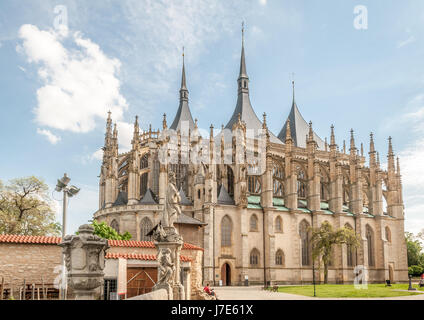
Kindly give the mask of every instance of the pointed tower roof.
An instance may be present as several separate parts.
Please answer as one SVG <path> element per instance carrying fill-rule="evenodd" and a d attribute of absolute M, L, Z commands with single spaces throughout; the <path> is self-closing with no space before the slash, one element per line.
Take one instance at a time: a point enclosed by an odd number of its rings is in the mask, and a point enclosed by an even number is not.
<path fill-rule="evenodd" d="M 295 146 L 305 148 L 306 146 L 305 136 L 309 134 L 309 124 L 305 121 L 298 108 L 295 99 L 294 81 L 292 81 L 293 91 L 292 106 L 289 115 L 287 119 L 290 120 L 290 125 L 291 137 Z M 319 149 L 324 150 L 325 148 L 325 143 L 314 131 L 314 139 Z M 287 120 L 277 137 L 284 142 L 286 141 L 286 132 Z"/>
<path fill-rule="evenodd" d="M 224 128 L 231 130 L 233 126 L 238 120 L 239 114 L 241 121 L 245 122 L 247 129 L 251 129 L 256 130 L 255 136 L 259 134 L 262 127 L 262 123 L 255 113 L 250 101 L 249 92 L 249 78 L 247 72 L 245 57 L 244 40 L 244 26 L 243 24 L 242 33 L 242 44 L 240 64 L 240 70 L 238 80 L 238 94 L 236 106 L 232 116 L 227 124 Z M 281 142 L 275 135 L 270 132 L 270 142 L 281 144 Z"/>
<path fill-rule="evenodd" d="M 226 189 L 223 185 L 221 185 L 217 201 L 219 205 L 220 204 L 229 205 L 234 205 L 235 203 L 234 201 L 228 193 Z"/>
<path fill-rule="evenodd" d="M 180 204 L 183 205 L 188 205 L 188 206 L 192 205 L 192 203 L 186 196 L 184 191 L 181 186 L 179 193 L 179 194 L 181 198 Z"/>
<path fill-rule="evenodd" d="M 145 194 L 142 199 L 141 199 L 139 203 L 142 204 L 148 205 L 149 204 L 157 204 L 157 202 L 153 199 L 155 198 L 153 194 L 153 193 L 150 188 L 148 188 Z"/>
<path fill-rule="evenodd" d="M 184 54 L 183 50 L 183 58 L 182 75 L 180 93 L 180 102 L 178 110 L 173 122 L 170 128 L 177 131 L 180 130 L 183 122 L 187 122 L 190 130 L 193 130 L 194 126 L 194 122 L 188 103 L 188 95 L 189 93 L 187 89 L 186 82 L 185 67 Z"/>

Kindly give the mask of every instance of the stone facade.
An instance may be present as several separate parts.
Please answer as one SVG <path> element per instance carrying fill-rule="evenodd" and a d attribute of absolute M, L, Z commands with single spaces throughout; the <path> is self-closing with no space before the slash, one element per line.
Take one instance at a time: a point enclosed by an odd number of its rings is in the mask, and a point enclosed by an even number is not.
<path fill-rule="evenodd" d="M 61 269 L 62 260 L 61 255 L 62 250 L 58 245 L 44 244 L 1 243 L 0 244 L 0 277 L 4 277 L 7 287 L 13 286 L 15 288 L 22 286 L 25 278 L 26 284 L 41 284 L 43 278 L 45 284 L 53 284 L 56 277 L 58 277 Z"/>
<path fill-rule="evenodd" d="M 55 237 L 32 237 L 22 236 L 0 235 L 0 277 L 4 277 L 6 288 L 14 287 L 15 294 L 23 284 L 24 277 L 27 284 L 34 284 L 41 287 L 43 277 L 45 285 L 52 285 L 59 282 L 62 259 L 62 249 L 58 244 L 61 242 L 61 238 Z M 139 267 L 157 267 L 156 255 L 157 251 L 153 243 L 149 242 L 123 241 L 109 241 L 109 249 L 107 249 L 106 264 L 104 272 L 107 279 L 116 279 L 118 270 L 117 259 L 118 256 L 126 257 L 128 267 L 136 266 Z M 202 269 L 203 251 L 202 249 L 191 245 L 185 244 L 181 252 L 183 258 L 181 265 L 185 272 L 186 277 L 185 286 L 188 297 L 202 286 Z"/>
<path fill-rule="evenodd" d="M 158 223 L 163 209 L 168 173 L 172 170 L 176 176 L 176 184 L 182 196 L 182 209 L 184 216 L 194 220 L 189 223 L 182 223 L 183 238 L 201 242 L 200 246 L 204 248 L 202 281 L 217 284 L 220 279 L 226 285 L 243 284 L 247 278 L 250 283 L 310 283 L 313 279 L 309 227 L 318 227 L 325 220 L 337 228 L 346 226 L 352 228 L 361 237 L 361 247 L 357 250 L 351 250 L 345 246 L 335 247 L 328 280 L 333 283 L 349 283 L 353 281 L 355 265 L 363 265 L 369 269 L 369 282 L 380 282 L 390 278 L 393 282 L 407 282 L 407 261 L 404 234 L 404 210 L 399 159 L 395 158 L 391 138 L 389 138 L 387 171 L 382 169 L 372 133 L 370 137 L 367 160 L 362 143 L 358 149 L 351 129 L 348 150 L 344 141 L 342 149 L 337 145 L 334 127 L 329 130 L 330 144 L 320 138 L 302 117 L 295 100 L 293 82 L 293 94 L 291 110 L 278 136 L 268 130 L 265 113 L 261 122 L 250 104 L 249 87 L 243 43 L 242 49 L 236 108 L 228 124 L 215 136 L 212 124 L 208 140 L 200 135 L 197 120 L 193 121 L 189 107 L 184 63 L 180 93 L 180 102 L 176 117 L 169 129 L 165 114 L 161 130 L 141 130 L 136 118 L 131 151 L 124 153 L 118 153 L 118 133 L 116 127 L 112 130 L 112 119 L 110 113 L 107 121 L 103 160 L 100 173 L 99 190 L 99 209 L 94 215 L 95 219 L 106 222 L 123 232 L 128 231 L 140 240 L 145 237 L 143 220 L 153 227 Z M 318 271 L 316 279 L 323 279 Z"/>

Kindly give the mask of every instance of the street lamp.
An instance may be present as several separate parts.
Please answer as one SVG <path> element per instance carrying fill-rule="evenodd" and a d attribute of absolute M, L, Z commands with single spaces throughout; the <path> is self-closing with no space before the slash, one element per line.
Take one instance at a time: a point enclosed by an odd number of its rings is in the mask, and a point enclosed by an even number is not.
<path fill-rule="evenodd" d="M 62 242 L 65 237 L 66 233 L 66 217 L 68 197 L 72 197 L 76 195 L 80 190 L 80 189 L 72 185 L 73 186 L 68 187 L 68 183 L 72 180 L 64 172 L 64 176 L 60 179 L 57 180 L 57 184 L 55 189 L 58 193 L 63 191 L 63 209 L 62 232 Z M 61 299 L 64 300 L 66 299 L 66 289 L 67 285 L 66 276 L 66 269 L 64 255 L 62 255 L 62 268 L 61 295 Z"/>

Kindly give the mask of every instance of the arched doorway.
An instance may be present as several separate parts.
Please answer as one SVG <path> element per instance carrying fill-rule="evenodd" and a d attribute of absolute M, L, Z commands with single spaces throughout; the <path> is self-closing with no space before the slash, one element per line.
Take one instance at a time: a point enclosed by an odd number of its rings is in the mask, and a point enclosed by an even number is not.
<path fill-rule="evenodd" d="M 224 286 L 230 286 L 231 284 L 231 268 L 229 264 L 228 263 L 224 263 L 221 268 L 221 279 Z"/>

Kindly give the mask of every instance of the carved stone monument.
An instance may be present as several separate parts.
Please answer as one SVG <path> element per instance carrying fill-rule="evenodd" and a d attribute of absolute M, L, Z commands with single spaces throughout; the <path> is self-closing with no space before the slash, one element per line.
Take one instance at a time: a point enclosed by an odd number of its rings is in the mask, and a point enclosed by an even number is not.
<path fill-rule="evenodd" d="M 183 244 L 183 240 L 175 228 L 174 223 L 178 218 L 181 213 L 180 203 L 181 199 L 180 195 L 175 185 L 175 174 L 171 171 L 168 176 L 168 184 L 165 196 L 165 202 L 163 211 L 161 221 L 153 234 L 154 243 L 158 251 L 157 258 L 159 264 L 158 269 L 158 280 L 152 290 L 166 289 L 168 293 L 168 300 L 185 300 L 184 288 L 180 280 L 180 272 L 181 268 L 180 261 L 180 255 Z"/>
<path fill-rule="evenodd" d="M 103 270 L 105 266 L 105 250 L 108 249 L 108 241 L 99 237 L 94 234 L 94 228 L 90 225 L 86 224 L 79 227 L 78 235 L 69 235 L 65 237 L 60 245 L 63 249 L 63 253 L 65 256 L 65 261 L 68 274 L 68 284 L 73 290 L 76 300 L 94 300 L 95 290 L 103 283 L 104 274 Z"/>

